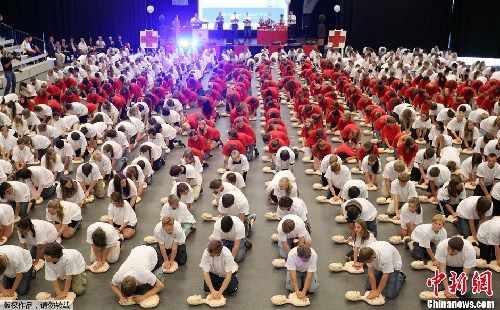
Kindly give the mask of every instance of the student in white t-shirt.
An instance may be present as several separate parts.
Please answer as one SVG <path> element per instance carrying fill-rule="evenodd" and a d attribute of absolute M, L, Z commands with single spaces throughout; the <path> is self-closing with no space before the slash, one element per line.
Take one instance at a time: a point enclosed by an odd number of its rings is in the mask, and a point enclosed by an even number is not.
<path fill-rule="evenodd" d="M 476 254 L 474 248 L 470 242 L 461 238 L 459 235 L 451 238 L 442 240 L 437 246 L 436 250 L 435 257 L 439 264 L 438 267 L 439 271 L 446 274 L 446 276 L 443 282 L 445 298 L 468 297 L 472 290 L 472 274 L 473 270 L 476 265 Z M 450 292 L 449 287 L 449 279 L 451 276 L 451 271 L 455 271 L 457 276 L 464 272 L 467 279 L 467 291 L 460 294 Z"/>
<path fill-rule="evenodd" d="M 17 224 L 17 231 L 21 247 L 30 251 L 33 261 L 33 265 L 37 265 L 43 254 L 43 247 L 47 244 L 55 241 L 57 237 L 57 231 L 54 225 L 46 221 L 34 219 L 32 220 L 27 217 L 23 217 Z"/>
<path fill-rule="evenodd" d="M 163 152 L 161 148 L 155 144 L 150 142 L 145 142 L 140 146 L 139 150 L 140 156 L 142 156 L 146 157 L 149 161 L 154 171 L 158 171 L 165 163 L 164 159 L 162 158 L 162 154 Z"/>
<path fill-rule="evenodd" d="M 477 169 L 478 169 L 479 164 L 481 164 L 483 160 L 483 156 L 479 153 L 475 153 L 468 157 L 463 161 L 462 162 L 460 168 L 461 172 L 461 176 L 463 181 L 471 186 L 476 186 Z"/>
<path fill-rule="evenodd" d="M 344 185 L 347 181 L 351 180 L 351 173 L 348 167 L 344 165 L 339 164 L 338 162 L 333 162 L 326 171 L 325 177 L 328 183 L 328 189 L 326 195 L 327 199 L 333 198 L 333 200 L 341 200 L 340 194 Z"/>
<path fill-rule="evenodd" d="M 102 176 L 97 165 L 90 163 L 84 163 L 77 168 L 76 175 L 76 181 L 80 183 L 86 197 L 90 196 L 92 190 L 95 190 L 95 196 L 101 199 L 105 197 L 104 181 Z"/>
<path fill-rule="evenodd" d="M 189 184 L 188 184 L 184 182 L 176 182 L 172 187 L 171 194 L 173 194 L 179 197 L 180 201 L 184 203 L 188 206 L 188 210 L 190 207 L 191 203 L 195 202 L 194 201 L 194 196 L 193 191 Z"/>
<path fill-rule="evenodd" d="M 232 295 L 237 292 L 239 283 L 236 273 L 236 264 L 230 250 L 226 246 L 225 248 L 220 240 L 214 240 L 210 241 L 202 256 L 199 266 L 203 269 L 204 288 L 204 292 L 211 295 L 215 299 L 219 299 L 224 295 Z"/>
<path fill-rule="evenodd" d="M 120 238 L 118 233 L 113 226 L 108 223 L 97 222 L 90 225 L 87 229 L 87 235 L 86 242 L 91 245 L 90 256 L 91 263 L 97 262 L 94 266 L 94 270 L 99 269 L 105 262 L 114 263 L 119 259 L 121 246 Z"/>
<path fill-rule="evenodd" d="M 242 192 L 238 190 L 239 191 L 231 191 L 223 195 L 219 200 L 218 210 L 221 216 L 226 216 L 226 215 L 239 217 L 245 226 L 245 232 L 247 236 L 252 229 L 256 216 L 255 214 L 249 214 L 249 203 L 247 198 Z"/>
<path fill-rule="evenodd" d="M 56 236 L 67 239 L 72 238 L 75 233 L 82 220 L 81 209 L 78 205 L 67 201 L 61 201 L 58 199 L 52 199 L 47 205 L 46 214 L 46 218 L 48 222 L 53 223 L 58 231 Z"/>
<path fill-rule="evenodd" d="M 381 191 L 383 196 L 387 198 L 389 198 L 391 194 L 390 195 L 391 187 L 391 182 L 397 179 L 399 175 L 405 172 L 406 171 L 406 167 L 403 161 L 399 160 L 395 160 L 386 164 L 382 173 L 383 182 Z"/>
<path fill-rule="evenodd" d="M 368 268 L 368 278 L 366 282 L 366 289 L 371 291 L 368 296 L 369 299 L 378 297 L 384 293 L 388 299 L 392 299 L 396 298 L 404 282 L 406 277 L 401 271 L 402 263 L 401 257 L 397 249 L 392 245 L 385 241 L 375 241 L 368 246 L 360 249 L 358 258 L 361 263 L 366 263 Z"/>
<path fill-rule="evenodd" d="M 288 254 L 292 247 L 294 238 L 299 240 L 298 245 L 305 244 L 310 245 L 312 242 L 310 235 L 306 228 L 304 221 L 296 215 L 290 214 L 283 217 L 279 223 L 277 228 L 278 236 L 278 241 L 279 253 L 281 258 L 287 258 Z"/>
<path fill-rule="evenodd" d="M 465 149 L 469 150 L 473 150 L 476 140 L 479 138 L 480 134 L 479 130 L 474 124 L 472 121 L 468 120 L 465 125 L 460 131 L 460 137 L 462 141 L 462 148 Z"/>
<path fill-rule="evenodd" d="M 2 291 L 2 297 L 14 296 L 16 292 L 20 295 L 26 295 L 29 289 L 32 276 L 32 260 L 29 251 L 20 247 L 11 245 L 4 245 L 0 247 L 0 270 L 3 270 L 2 284 L 1 282 L 0 287 Z"/>
<path fill-rule="evenodd" d="M 185 182 L 190 185 L 193 190 L 194 198 L 195 202 L 198 199 L 201 192 L 202 176 L 197 172 L 193 166 L 189 165 L 173 165 L 170 169 L 170 175 L 174 178 L 176 182 Z"/>
<path fill-rule="evenodd" d="M 310 231 L 310 226 L 308 222 L 308 218 L 307 217 L 308 211 L 307 207 L 305 203 L 302 199 L 297 197 L 295 198 L 285 196 L 279 199 L 277 210 L 276 213 L 280 218 L 280 219 L 289 214 L 293 214 L 298 216 L 305 222 L 307 231 Z"/>
<path fill-rule="evenodd" d="M 108 223 L 114 226 L 118 233 L 123 235 L 123 239 L 130 239 L 134 235 L 136 230 L 137 220 L 136 214 L 134 210 L 128 202 L 123 198 L 121 194 L 117 192 L 113 192 L 110 196 L 111 202 L 108 207 Z"/>
<path fill-rule="evenodd" d="M 290 250 L 286 264 L 287 271 L 286 288 L 291 292 L 295 292 L 298 299 L 302 299 L 307 298 L 307 292 L 314 293 L 319 286 L 317 275 L 317 253 L 308 245 L 304 244 Z"/>
<path fill-rule="evenodd" d="M 491 200 L 492 189 L 495 184 L 500 180 L 500 164 L 497 163 L 497 156 L 493 153 L 487 155 L 487 161 L 479 164 L 477 169 L 476 176 L 477 176 L 476 187 L 473 194 L 479 196 L 484 195 Z"/>
<path fill-rule="evenodd" d="M 85 261 L 81 253 L 74 249 L 64 249 L 60 244 L 54 243 L 49 243 L 44 248 L 44 258 L 46 262 L 45 267 L 45 279 L 50 282 L 55 290 L 55 299 L 64 299 L 70 290 L 78 296 L 82 295 L 85 291 L 87 283 L 87 276 L 85 270 Z M 65 284 L 61 290 L 58 280 L 64 280 Z"/>
<path fill-rule="evenodd" d="M 461 235 L 465 238 L 472 236 L 475 240 L 477 237 L 477 231 L 479 227 L 486 219 L 488 217 L 492 215 L 493 205 L 491 201 L 487 197 L 483 196 L 471 196 L 461 201 L 457 208 L 456 212 L 458 220 L 457 226 L 459 230 Z"/>
<path fill-rule="evenodd" d="M 54 180 L 55 181 L 53 173 L 49 170 L 43 167 L 39 166 L 32 166 L 17 171 L 16 176 L 24 181 L 28 186 L 30 190 L 31 196 L 36 200 L 40 198 L 47 199 L 51 198 L 55 192 Z"/>
<path fill-rule="evenodd" d="M 403 237 L 410 236 L 412 232 L 416 227 L 422 223 L 422 209 L 418 197 L 411 197 L 407 203 L 403 204 L 400 212 L 401 228 L 401 233 Z"/>
<path fill-rule="evenodd" d="M 231 191 L 239 191 L 241 190 L 234 185 L 230 183 L 226 182 L 221 179 L 215 179 L 210 182 L 209 188 L 212 190 L 212 193 L 217 203 L 218 204 L 220 197 L 226 193 L 227 193 Z"/>
<path fill-rule="evenodd" d="M 406 173 L 403 173 L 398 176 L 397 180 L 391 181 L 391 196 L 393 200 L 389 205 L 387 209 L 387 214 L 395 214 L 395 219 L 400 219 L 400 209 L 404 203 L 408 202 L 410 198 L 418 196 L 415 186 L 410 180 L 410 176 Z"/>
<path fill-rule="evenodd" d="M 223 245 L 228 248 L 231 252 L 234 259 L 236 263 L 241 263 L 244 259 L 247 247 L 246 245 L 247 241 L 245 237 L 245 227 L 243 222 L 236 216 L 228 216 L 226 215 L 216 221 L 214 225 L 213 233 L 214 239 L 222 241 Z"/>
<path fill-rule="evenodd" d="M 414 259 L 419 260 L 430 259 L 437 268 L 438 262 L 435 257 L 436 247 L 441 241 L 447 238 L 447 233 L 444 227 L 446 222 L 446 218 L 442 214 L 438 214 L 432 217 L 432 224 L 422 224 L 417 226 L 412 232 L 410 238 L 405 239 L 405 246 L 411 251 L 411 255 Z"/>
<path fill-rule="evenodd" d="M 368 227 L 365 220 L 360 219 L 356 219 L 353 224 L 353 229 L 351 235 L 348 239 L 348 241 L 352 242 L 353 249 L 346 253 L 346 257 L 347 261 L 353 261 L 353 266 L 357 269 L 361 268 L 364 265 L 358 261 L 359 249 L 367 246 L 376 241 L 377 241 L 375 237 L 372 232 L 368 230 Z"/>
<path fill-rule="evenodd" d="M 377 186 L 378 182 L 378 175 L 380 174 L 382 165 L 381 164 L 380 160 L 376 155 L 372 154 L 368 155 L 366 155 L 363 159 L 361 165 L 361 172 L 363 173 L 365 182 L 368 186 Z"/>
<path fill-rule="evenodd" d="M 294 151 L 290 148 L 286 146 L 281 146 L 277 151 L 275 155 L 275 159 L 271 166 L 271 169 L 278 171 L 284 170 L 288 170 L 293 171 L 293 169 L 295 161 L 295 155 Z"/>
<path fill-rule="evenodd" d="M 451 173 L 447 167 L 440 164 L 436 164 L 429 167 L 427 173 L 427 178 L 429 181 L 429 185 L 426 194 L 430 199 L 432 196 L 437 203 L 437 192 L 443 184 L 450 181 Z"/>
<path fill-rule="evenodd" d="M 497 260 L 497 266 L 500 266 L 500 217 L 496 217 L 492 219 L 483 223 L 479 228 L 477 234 L 478 245 L 480 250 L 480 258 L 485 260 L 489 263 L 493 260 Z"/>
<path fill-rule="evenodd" d="M 187 238 L 190 234 L 196 230 L 195 225 L 196 221 L 194 217 L 190 212 L 186 204 L 180 201 L 179 197 L 173 194 L 168 196 L 168 201 L 164 204 L 160 213 L 160 219 L 162 219 L 166 216 L 172 217 L 175 221 L 179 222 Z"/>
<path fill-rule="evenodd" d="M 377 236 L 377 225 L 376 223 L 377 211 L 374 205 L 368 200 L 364 198 L 356 198 L 346 201 L 342 208 L 342 211 L 347 221 L 349 228 L 352 234 L 354 227 L 354 223 L 357 219 L 361 219 L 365 221 L 369 231 L 371 231 L 376 238 Z"/>
<path fill-rule="evenodd" d="M 416 118 L 412 125 L 412 137 L 416 140 L 429 142 L 429 133 L 431 126 L 431 121 L 429 117 L 429 112 L 425 111 L 421 113 L 420 117 Z"/>
<path fill-rule="evenodd" d="M 231 155 L 228 159 L 227 168 L 227 170 L 232 171 L 238 172 L 242 174 L 245 180 L 246 180 L 246 175 L 249 170 L 249 162 L 246 156 L 246 155 L 241 154 L 236 150 L 231 151 Z"/>
<path fill-rule="evenodd" d="M 171 216 L 166 216 L 154 227 L 154 236 L 156 241 L 158 241 L 161 254 L 163 258 L 163 268 L 168 269 L 173 265 L 174 261 L 180 266 L 185 265 L 187 260 L 186 243 L 185 245 L 186 236 L 179 222 L 174 220 Z"/>
<path fill-rule="evenodd" d="M 229 183 L 235 186 L 239 189 L 241 190 L 242 189 L 246 186 L 245 181 L 243 177 L 240 173 L 236 172 L 227 171 L 221 176 L 221 180 Z"/>
<path fill-rule="evenodd" d="M 10 238 L 12 234 L 13 230 L 14 223 L 15 217 L 14 211 L 11 205 L 3 203 L 0 203 L 0 239 L 1 241 L 3 237 Z"/>
<path fill-rule="evenodd" d="M 151 246 L 142 245 L 133 248 L 127 258 L 113 277 L 110 284 L 111 288 L 115 295 L 119 298 L 120 302 L 126 302 L 128 297 L 132 297 L 137 304 L 145 299 L 158 293 L 164 289 L 162 268 L 163 260 L 159 250 Z"/>

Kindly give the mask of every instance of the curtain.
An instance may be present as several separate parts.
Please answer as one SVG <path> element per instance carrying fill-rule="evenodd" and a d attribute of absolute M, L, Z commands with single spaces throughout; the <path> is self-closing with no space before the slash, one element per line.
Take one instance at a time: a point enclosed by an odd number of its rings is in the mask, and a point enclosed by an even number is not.
<path fill-rule="evenodd" d="M 348 30 L 347 43 L 358 49 L 368 46 L 376 49 L 381 46 L 391 49 L 403 46 L 408 48 L 419 47 L 427 49 L 437 46 L 442 49 L 447 48 L 450 29 L 450 23 L 452 7 L 452 0 L 348 0 L 342 1 L 344 6 L 343 15 L 344 29 Z"/>
<path fill-rule="evenodd" d="M 497 23 L 500 10 L 500 1 L 496 0 L 482 0 L 478 1 L 462 0 L 455 0 L 452 20 L 451 35 L 451 48 L 457 52 L 459 56 L 500 57 L 500 28 Z"/>

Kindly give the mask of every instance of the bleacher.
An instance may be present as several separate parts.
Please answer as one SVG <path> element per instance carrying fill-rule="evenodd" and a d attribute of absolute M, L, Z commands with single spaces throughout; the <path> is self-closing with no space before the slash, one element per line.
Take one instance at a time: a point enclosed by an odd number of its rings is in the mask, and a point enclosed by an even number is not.
<path fill-rule="evenodd" d="M 13 60 L 13 65 L 16 75 L 16 81 L 18 82 L 28 80 L 32 77 L 45 72 L 54 66 L 54 61 L 47 58 L 47 54 L 43 53 L 37 56 L 31 57 L 22 53 L 21 42 L 22 44 L 22 38 L 25 33 L 17 30 L 13 30 L 10 26 L 0 23 L 0 46 L 3 46 L 8 53 L 15 53 L 20 54 L 20 60 Z M 0 89 L 5 88 L 6 80 L 4 76 L 2 67 L 0 67 Z M 44 42 L 39 39 L 39 41 Z"/>

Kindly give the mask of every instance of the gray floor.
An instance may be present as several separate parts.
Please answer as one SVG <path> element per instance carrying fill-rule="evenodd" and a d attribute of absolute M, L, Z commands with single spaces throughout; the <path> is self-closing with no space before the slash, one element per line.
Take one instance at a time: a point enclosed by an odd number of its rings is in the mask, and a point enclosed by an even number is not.
<path fill-rule="evenodd" d="M 264 213 L 276 210 L 266 200 L 264 182 L 270 180 L 272 175 L 263 173 L 262 168 L 266 165 L 259 160 L 253 160 L 248 174 L 247 187 L 243 190 L 250 202 L 251 211 L 257 214 L 257 221 L 252 238 L 254 246 L 247 254 L 238 274 L 240 285 L 239 294 L 228 298 L 226 309 L 273 309 L 270 299 L 273 295 L 288 294 L 285 288 L 286 271 L 274 269 L 271 264 L 271 260 L 278 257 L 278 248 L 269 238 L 276 231 L 277 222 L 266 222 Z M 349 250 L 349 246 L 333 244 L 330 237 L 335 234 L 348 234 L 347 225 L 335 223 L 334 217 L 339 214 L 339 207 L 316 203 L 315 196 L 325 194 L 312 189 L 312 184 L 319 181 L 319 176 L 307 176 L 302 172 L 312 164 L 304 164 L 299 160 L 295 168 L 300 197 L 307 203 L 312 230 L 313 247 L 319 255 L 318 264 L 319 289 L 311 298 L 312 307 L 319 309 L 355 309 L 370 308 L 364 302 L 354 303 L 345 300 L 344 295 L 347 290 L 358 290 L 363 292 L 366 274 L 356 275 L 345 273 L 331 273 L 327 266 L 333 262 L 344 262 L 345 253 Z M 154 175 L 153 185 L 146 190 L 142 202 L 136 207 L 139 221 L 137 232 L 133 239 L 124 242 L 119 262 L 113 264 L 106 274 L 88 274 L 88 285 L 86 293 L 75 301 L 75 309 L 95 308 L 121 309 L 117 299 L 109 288 L 109 282 L 132 248 L 143 243 L 143 237 L 152 234 L 154 226 L 158 223 L 161 206 L 159 200 L 170 192 L 171 179 L 168 172 L 170 165 L 178 163 L 182 149 L 176 149 L 168 157 L 166 166 Z M 200 220 L 201 214 L 205 212 L 216 214 L 216 208 L 211 206 L 212 196 L 208 187 L 209 181 L 220 176 L 216 171 L 223 163 L 219 149 L 213 152 L 214 157 L 208 161 L 211 165 L 203 173 L 205 191 L 197 202 L 193 204 L 192 211 L 198 222 L 196 232 L 187 239 L 188 263 L 173 274 L 164 276 L 166 289 L 160 294 L 162 301 L 160 306 L 175 309 L 184 309 L 189 308 L 186 302 L 188 295 L 203 294 L 202 272 L 198 265 L 203 251 L 212 232 L 213 222 L 205 223 Z M 403 258 L 403 270 L 408 277 L 397 299 L 385 302 L 387 307 L 418 309 L 423 305 L 418 298 L 419 291 L 427 290 L 426 279 L 434 274 L 428 271 L 412 271 L 409 265 L 412 259 L 403 246 L 397 246 Z M 89 263 L 90 247 L 85 242 L 85 232 L 87 227 L 98 220 L 107 210 L 108 199 L 96 201 L 83 211 L 83 227 L 72 239 L 63 241 L 64 247 L 79 249 Z M 33 299 L 37 292 L 51 290 L 50 284 L 44 280 L 43 269 L 32 282 L 30 293 L 25 299 Z M 400 228 L 392 223 L 378 223 L 379 240 L 387 240 L 390 236 L 399 234 Z M 282 108 L 282 114 L 287 126 L 293 145 L 298 145 L 296 130 L 290 126 L 288 109 L 285 104 Z M 223 142 L 230 122 L 226 117 L 217 122 L 217 128 L 221 131 Z M 45 218 L 45 204 L 36 207 L 29 216 L 33 218 Z M 425 222 L 429 222 L 435 211 L 433 206 L 425 204 L 423 210 Z M 456 228 L 447 222 L 446 228 L 450 236 L 458 233 Z M 500 291 L 500 282 L 494 274 L 493 292 Z M 380 192 L 370 192 L 369 200 L 374 203 Z M 260 130 L 259 122 L 251 122 L 257 134 Z M 15 234 L 7 244 L 19 244 Z M 385 206 L 378 206 L 379 213 L 385 213 Z M 262 151 L 262 142 L 258 141 L 258 148 Z M 387 153 L 382 156 L 384 165 Z M 352 178 L 360 178 L 359 174 Z M 288 304 L 285 308 L 292 309 Z"/>

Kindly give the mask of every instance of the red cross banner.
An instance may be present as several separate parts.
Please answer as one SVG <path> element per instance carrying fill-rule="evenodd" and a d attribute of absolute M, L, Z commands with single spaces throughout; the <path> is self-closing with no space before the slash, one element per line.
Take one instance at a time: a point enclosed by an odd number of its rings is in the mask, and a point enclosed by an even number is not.
<path fill-rule="evenodd" d="M 203 29 L 193 29 L 192 31 L 192 35 L 193 39 L 197 39 L 200 42 L 208 42 L 208 29 L 207 29 L 201 28 Z"/>
<path fill-rule="evenodd" d="M 346 31 L 341 29 L 342 30 L 331 30 L 329 31 L 328 40 L 328 47 L 339 48 L 343 48 L 345 47 L 346 37 Z"/>
<path fill-rule="evenodd" d="M 158 32 L 153 30 L 143 30 L 145 31 L 140 31 L 140 47 L 143 48 L 157 48 L 158 46 L 158 38 L 159 40 Z"/>

